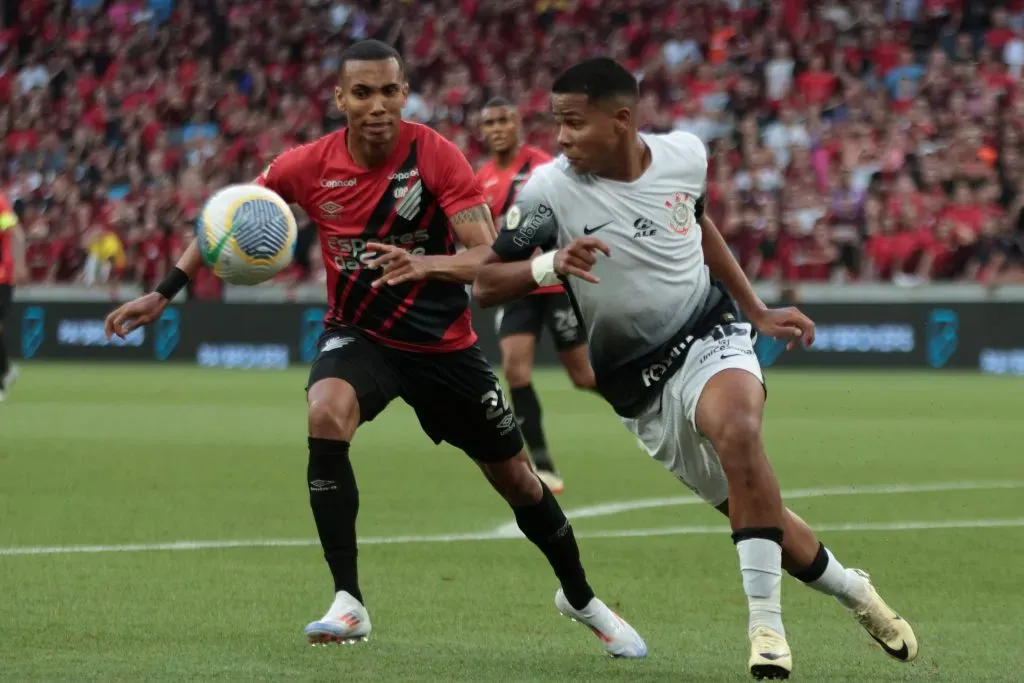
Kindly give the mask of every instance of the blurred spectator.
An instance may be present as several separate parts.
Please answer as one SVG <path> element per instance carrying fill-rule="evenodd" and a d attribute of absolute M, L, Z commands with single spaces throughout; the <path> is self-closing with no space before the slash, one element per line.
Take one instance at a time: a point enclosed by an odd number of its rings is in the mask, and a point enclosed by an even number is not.
<path fill-rule="evenodd" d="M 112 230 L 103 225 L 94 224 L 84 230 L 87 256 L 82 274 L 84 283 L 88 286 L 107 283 L 120 276 L 126 265 L 126 257 L 124 248 L 118 235 Z"/>
<path fill-rule="evenodd" d="M 991 283 L 1024 280 L 1024 90 L 1024 3 L 953 0 L 704 0 L 305 0 L 8 0 L 0 29 L 0 190 L 9 193 L 27 229 L 30 277 L 39 282 L 127 280 L 151 287 L 181 253 L 205 198 L 222 184 L 252 180 L 277 153 L 344 125 L 333 99 L 340 51 L 353 41 L 371 36 L 394 43 L 405 56 L 411 91 L 404 115 L 437 128 L 478 164 L 485 149 L 475 129 L 476 110 L 490 96 L 503 95 L 521 103 L 528 141 L 554 151 L 555 137 L 547 108 L 552 76 L 578 59 L 604 53 L 627 64 L 642 81 L 640 124 L 645 131 L 691 130 L 710 146 L 708 201 L 731 247 L 751 277 L 784 280 L 889 280 L 968 279 Z M 291 283 L 323 277 L 315 240 L 304 231 L 296 263 L 281 279 Z M 192 295 L 219 298 L 222 284 L 213 276 L 193 282 Z"/>

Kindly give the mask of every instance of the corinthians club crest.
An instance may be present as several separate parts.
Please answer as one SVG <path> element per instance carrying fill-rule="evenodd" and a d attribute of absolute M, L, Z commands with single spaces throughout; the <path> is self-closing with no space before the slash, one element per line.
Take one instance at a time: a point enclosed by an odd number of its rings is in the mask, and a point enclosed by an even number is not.
<path fill-rule="evenodd" d="M 692 225 L 693 219 L 693 214 L 691 209 L 687 203 L 690 198 L 690 194 L 678 192 L 674 194 L 672 201 L 666 201 L 665 205 L 670 211 L 670 215 L 668 224 L 671 230 L 684 236 L 688 234 Z"/>

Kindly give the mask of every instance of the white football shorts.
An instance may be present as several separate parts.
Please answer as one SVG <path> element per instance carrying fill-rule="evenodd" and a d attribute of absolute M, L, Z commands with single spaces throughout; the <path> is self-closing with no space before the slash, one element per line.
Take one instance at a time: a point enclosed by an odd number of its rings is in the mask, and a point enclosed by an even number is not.
<path fill-rule="evenodd" d="M 711 443 L 698 432 L 695 423 L 697 404 L 704 388 L 711 378 L 721 371 L 734 368 L 748 371 L 764 384 L 763 375 L 750 338 L 751 325 L 735 323 L 729 326 L 716 328 L 718 337 L 726 330 L 732 332 L 717 340 L 711 334 L 693 342 L 682 368 L 666 381 L 658 398 L 637 418 L 621 418 L 626 427 L 637 437 L 644 450 L 663 465 L 703 500 L 716 507 L 728 500 L 728 484 L 719 459 Z"/>

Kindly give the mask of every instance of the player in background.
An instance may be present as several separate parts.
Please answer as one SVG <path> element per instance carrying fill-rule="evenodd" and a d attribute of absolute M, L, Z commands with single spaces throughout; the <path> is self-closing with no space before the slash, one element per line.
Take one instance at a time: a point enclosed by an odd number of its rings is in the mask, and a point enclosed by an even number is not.
<path fill-rule="evenodd" d="M 515 300 L 540 287 L 563 280 L 587 332 L 598 390 L 651 455 L 730 520 L 749 610 L 750 672 L 757 678 L 788 678 L 793 663 L 783 627 L 780 594 L 782 570 L 842 603 L 890 656 L 906 662 L 915 659 L 918 645 L 912 629 L 882 600 L 864 572 L 845 568 L 797 515 L 786 509 L 761 439 L 765 386 L 752 343 L 751 324 L 737 322 L 736 303 L 760 334 L 812 344 L 814 324 L 795 308 L 771 310 L 760 301 L 711 219 L 703 214 L 708 161 L 704 144 L 689 133 L 638 134 L 636 115 L 638 84 L 629 71 L 609 58 L 598 58 L 575 65 L 555 80 L 552 101 L 563 157 L 535 171 L 507 215 L 488 262 L 478 273 L 473 293 L 484 307 Z"/>
<path fill-rule="evenodd" d="M 560 284 L 539 288 L 529 295 L 500 308 L 496 317 L 504 373 L 510 389 L 512 406 L 538 475 L 556 495 L 564 490 L 564 483 L 549 452 L 543 428 L 541 405 L 531 381 L 537 342 L 544 327 L 550 332 L 560 359 L 574 385 L 582 389 L 594 389 L 594 376 L 587 354 L 585 334 L 578 324 L 572 305 Z M 521 142 L 521 121 L 516 107 L 507 99 L 495 98 L 486 103 L 480 114 L 480 130 L 488 145 L 490 158 L 476 175 L 496 224 L 512 206 L 517 193 L 534 168 L 550 161 L 552 157 L 540 149 Z"/>
<path fill-rule="evenodd" d="M 495 228 L 471 168 L 457 147 L 427 127 L 400 120 L 409 90 L 398 52 L 381 42 L 361 41 L 342 53 L 336 103 L 349 120 L 346 128 L 279 155 L 258 181 L 303 209 L 317 227 L 328 277 L 328 311 L 307 387 L 309 451 L 307 482 L 313 516 L 335 586 L 334 601 L 322 618 L 305 626 L 310 643 L 348 642 L 365 638 L 372 628 L 358 581 L 356 526 L 359 495 L 349 453 L 358 426 L 373 419 L 399 396 L 413 407 L 424 431 L 436 443 L 446 441 L 466 452 L 511 507 L 520 529 L 546 556 L 561 584 L 554 601 L 561 611 L 590 627 L 613 656 L 644 657 L 647 648 L 637 633 L 595 596 L 586 578 L 572 528 L 549 489 L 534 474 L 513 415 L 470 324 L 468 285 L 491 248 Z M 195 242 L 155 291 L 114 311 L 107 319 L 107 333 L 123 335 L 158 318 L 170 299 L 199 271 L 203 260 Z M 455 236 L 467 248 L 456 255 Z"/>
<path fill-rule="evenodd" d="M 4 337 L 5 320 L 9 315 L 13 300 L 14 285 L 26 278 L 25 251 L 25 238 L 16 214 L 6 196 L 0 193 L 0 401 L 5 400 L 7 392 L 12 388 L 18 377 L 18 369 L 10 361 Z"/>

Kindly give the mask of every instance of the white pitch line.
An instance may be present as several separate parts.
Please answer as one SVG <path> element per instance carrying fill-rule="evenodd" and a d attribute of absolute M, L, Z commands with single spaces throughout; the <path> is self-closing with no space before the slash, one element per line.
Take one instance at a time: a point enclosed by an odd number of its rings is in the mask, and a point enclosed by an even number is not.
<path fill-rule="evenodd" d="M 305 547 L 318 545 L 317 539 L 255 539 L 247 540 L 181 541 L 147 544 L 87 545 L 71 546 L 0 547 L 0 556 L 187 550 L 273 547 Z M 1024 488 L 1024 482 L 1015 481 L 991 482 L 952 482 L 911 485 L 858 486 L 799 489 L 783 493 L 783 498 L 788 499 L 869 494 L 886 494 Z M 501 525 L 489 532 L 435 535 L 412 535 L 358 539 L 364 545 L 482 541 L 522 538 L 519 528 L 513 522 Z M 693 496 L 644 499 L 596 505 L 567 510 L 566 515 L 572 520 L 612 515 L 630 511 L 662 507 L 699 504 L 704 502 Z M 1019 520 L 969 520 L 965 522 L 906 522 L 907 527 L 872 524 L 838 525 L 815 525 L 816 529 L 824 531 L 860 530 L 864 531 L 912 529 L 967 528 L 985 528 L 991 526 L 1020 526 Z M 621 538 L 669 535 L 719 533 L 725 530 L 724 526 L 684 526 L 617 531 L 582 533 L 576 535 L 581 538 Z"/>
<path fill-rule="evenodd" d="M 187 541 L 147 544 L 62 546 L 40 547 L 14 547 L 0 548 L 0 556 L 48 555 L 86 553 L 108 553 L 246 548 L 301 547 L 319 546 L 319 539 L 258 539 L 254 540 Z M 1024 527 L 1024 518 L 1003 519 L 909 521 L 882 523 L 816 524 L 815 530 L 832 532 L 855 531 L 868 532 L 883 531 L 1001 528 Z M 724 534 L 730 529 L 725 525 L 699 525 L 644 529 L 634 529 L 578 533 L 577 538 L 639 538 L 656 536 Z M 491 532 L 444 535 L 377 537 L 359 539 L 360 545 L 368 545 L 516 540 L 512 537 Z"/>
<path fill-rule="evenodd" d="M 871 485 L 800 489 L 783 492 L 783 498 L 787 500 L 822 497 L 876 494 L 885 495 L 908 493 L 941 492 L 964 490 L 984 490 L 1024 488 L 1024 481 L 980 481 L 978 482 L 944 482 L 903 485 Z M 568 510 L 564 512 L 570 520 L 575 520 L 619 514 L 626 512 L 664 507 L 704 504 L 703 500 L 691 495 L 670 497 L 641 499 L 593 505 Z M 494 529 L 494 533 L 510 537 L 520 537 L 521 533 L 515 521 L 502 524 Z"/>
<path fill-rule="evenodd" d="M 927 521 L 910 521 L 883 523 L 814 524 L 814 531 L 829 532 L 857 531 L 864 532 L 922 530 L 965 529 L 1023 527 L 1024 518 L 1009 519 L 953 520 Z M 678 535 L 724 534 L 730 531 L 728 525 L 695 525 L 644 529 L 614 530 L 577 534 L 583 538 L 637 538 Z"/>

